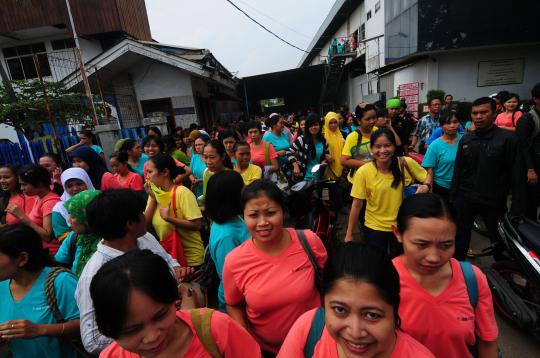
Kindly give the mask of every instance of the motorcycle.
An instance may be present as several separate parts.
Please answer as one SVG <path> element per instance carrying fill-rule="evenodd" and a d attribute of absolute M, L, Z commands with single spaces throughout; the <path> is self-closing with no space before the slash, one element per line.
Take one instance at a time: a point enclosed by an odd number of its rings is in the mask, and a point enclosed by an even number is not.
<path fill-rule="evenodd" d="M 334 180 L 318 179 L 307 181 L 301 181 L 291 186 L 288 195 L 287 194 L 290 215 L 295 221 L 295 229 L 308 229 L 316 233 L 323 242 L 329 253 L 336 241 L 335 225 L 336 219 L 336 212 L 330 207 L 330 191 L 329 187 L 336 184 Z M 318 164 L 312 167 L 311 172 L 322 177 L 326 168 L 326 164 Z"/>
<path fill-rule="evenodd" d="M 507 257 L 496 262 L 490 267 L 484 269 L 493 297 L 495 307 L 505 318 L 514 323 L 521 329 L 532 333 L 536 339 L 540 339 L 540 225 L 530 220 L 513 217 L 507 214 L 498 225 L 499 232 L 502 238 Z"/>

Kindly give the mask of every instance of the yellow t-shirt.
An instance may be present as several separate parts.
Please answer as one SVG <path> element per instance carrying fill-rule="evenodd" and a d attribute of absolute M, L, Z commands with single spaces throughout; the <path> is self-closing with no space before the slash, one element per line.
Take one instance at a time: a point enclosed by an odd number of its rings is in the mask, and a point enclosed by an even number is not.
<path fill-rule="evenodd" d="M 244 172 L 240 173 L 244 182 L 244 185 L 248 185 L 252 182 L 258 179 L 262 179 L 262 169 L 258 166 L 250 163 L 248 167 Z M 237 167 L 236 165 L 235 170 L 239 172 L 238 165 Z"/>
<path fill-rule="evenodd" d="M 365 224 L 370 229 L 388 232 L 392 231 L 392 226 L 396 224 L 397 214 L 402 202 L 403 194 L 403 186 L 401 182 L 397 188 L 392 188 L 393 177 L 392 173 L 384 174 L 378 171 L 373 162 L 365 165 L 358 169 L 354 178 L 353 186 L 351 192 L 351 196 L 355 198 L 365 200 L 366 205 Z M 411 158 L 407 157 L 403 157 L 416 181 L 424 183 L 427 173 L 418 163 Z M 405 168 L 405 185 L 410 185 L 414 181 Z"/>
<path fill-rule="evenodd" d="M 188 230 L 177 227 L 178 233 L 180 234 L 186 260 L 189 266 L 198 266 L 204 263 L 204 248 L 199 231 Z M 183 186 L 178 186 L 176 192 L 176 218 L 188 220 L 193 220 L 202 218 L 202 214 L 193 193 L 187 188 Z M 152 222 L 153 227 L 160 240 L 168 236 L 176 227 L 162 219 L 158 207 L 153 215 Z M 170 206 L 169 215 L 175 218 L 172 203 Z M 148 198 L 147 206 L 149 205 L 151 198 Z M 166 203 L 161 203 L 165 208 Z"/>
<path fill-rule="evenodd" d="M 370 139 L 363 136 L 360 143 L 359 140 L 359 135 L 358 131 L 352 131 L 347 137 L 342 151 L 342 155 L 351 157 L 352 159 L 367 160 L 371 160 Z M 348 179 L 350 183 L 354 183 L 354 179 L 353 179 L 355 171 L 351 170 L 348 175 Z M 373 127 L 373 131 L 375 131 L 377 127 Z"/>

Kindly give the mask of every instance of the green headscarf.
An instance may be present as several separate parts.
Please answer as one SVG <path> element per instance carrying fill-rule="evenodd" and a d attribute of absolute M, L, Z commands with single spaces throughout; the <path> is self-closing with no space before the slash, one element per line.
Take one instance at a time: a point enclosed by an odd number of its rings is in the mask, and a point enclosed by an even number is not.
<path fill-rule="evenodd" d="M 75 218 L 80 225 L 84 225 L 86 229 L 86 233 L 81 233 L 76 236 L 77 246 L 81 248 L 78 262 L 74 272 L 79 277 L 88 261 L 97 248 L 97 244 L 102 238 L 90 232 L 85 209 L 88 204 L 97 196 L 102 192 L 98 190 L 87 190 L 77 194 L 69 199 L 65 204 L 65 208 L 66 208 L 71 217 Z"/>

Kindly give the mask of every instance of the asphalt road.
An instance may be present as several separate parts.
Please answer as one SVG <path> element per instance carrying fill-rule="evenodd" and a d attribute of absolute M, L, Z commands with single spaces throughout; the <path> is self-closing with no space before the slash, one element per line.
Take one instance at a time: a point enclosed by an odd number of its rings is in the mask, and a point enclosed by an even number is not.
<path fill-rule="evenodd" d="M 538 341 L 526 332 L 520 330 L 509 322 L 496 312 L 496 316 L 499 328 L 499 345 L 503 353 L 503 358 L 540 358 L 540 341 Z M 474 232 L 473 234 L 471 246 L 476 250 L 480 250 L 489 245 L 489 240 L 483 236 Z M 491 257 L 482 257 L 471 261 L 474 264 L 480 267 L 484 267 L 489 265 L 493 262 Z"/>

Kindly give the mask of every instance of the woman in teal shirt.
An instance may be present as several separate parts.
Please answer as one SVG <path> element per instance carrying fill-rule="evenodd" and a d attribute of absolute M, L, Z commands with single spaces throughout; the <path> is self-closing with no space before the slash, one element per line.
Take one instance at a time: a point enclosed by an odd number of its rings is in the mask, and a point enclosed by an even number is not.
<path fill-rule="evenodd" d="M 292 169 L 287 159 L 287 154 L 290 148 L 289 137 L 283 132 L 284 124 L 282 119 L 279 114 L 274 113 L 270 115 L 265 124 L 271 129 L 265 133 L 263 137 L 263 141 L 271 143 L 276 151 L 279 167 L 288 178 L 292 178 Z"/>
<path fill-rule="evenodd" d="M 451 187 L 459 140 L 460 140 L 462 135 L 458 134 L 460 123 L 455 114 L 451 111 L 447 111 L 442 114 L 439 121 L 443 132 L 443 135 L 430 144 L 422 162 L 422 166 L 429 170 L 429 177 L 433 177 L 432 189 L 434 193 L 441 195 L 444 199 L 448 201 L 449 192 Z"/>
<path fill-rule="evenodd" d="M 250 235 L 241 216 L 243 212 L 240 196 L 244 184 L 240 174 L 231 170 L 226 170 L 213 175 L 209 180 L 207 186 L 205 200 L 205 210 L 208 217 L 212 222 L 209 240 L 209 250 L 211 257 L 214 262 L 220 281 L 218 292 L 219 309 L 225 313 L 225 302 L 222 278 L 222 271 L 227 254 L 248 239 Z"/>
<path fill-rule="evenodd" d="M 202 158 L 202 153 L 205 145 L 210 139 L 208 136 L 202 135 L 195 140 L 194 145 L 194 151 L 191 157 L 190 164 L 189 166 L 193 174 L 189 176 L 192 184 L 192 190 L 197 198 L 203 194 L 203 178 L 205 169 L 207 168 L 205 163 Z"/>
<path fill-rule="evenodd" d="M 49 260 L 48 254 L 43 250 L 40 236 L 33 229 L 21 224 L 7 226 L 0 229 L 0 301 L 2 305 L 0 312 L 0 341 L 7 341 L 11 352 L 15 358 L 20 357 L 43 357 L 47 358 L 68 357 L 77 358 L 77 354 L 70 343 L 70 339 L 80 334 L 79 323 L 79 313 L 74 296 L 77 284 L 77 280 L 73 274 L 64 272 L 58 274 L 54 281 L 54 291 L 57 301 L 57 306 L 64 322 L 57 322 L 47 301 L 45 291 L 45 282 L 52 269 L 46 266 Z"/>
<path fill-rule="evenodd" d="M 120 151 L 128 153 L 128 162 L 132 169 L 137 173 L 142 176 L 144 176 L 144 164 L 148 161 L 148 157 L 143 151 L 142 147 L 140 143 L 133 139 L 127 139 L 122 145 Z"/>

